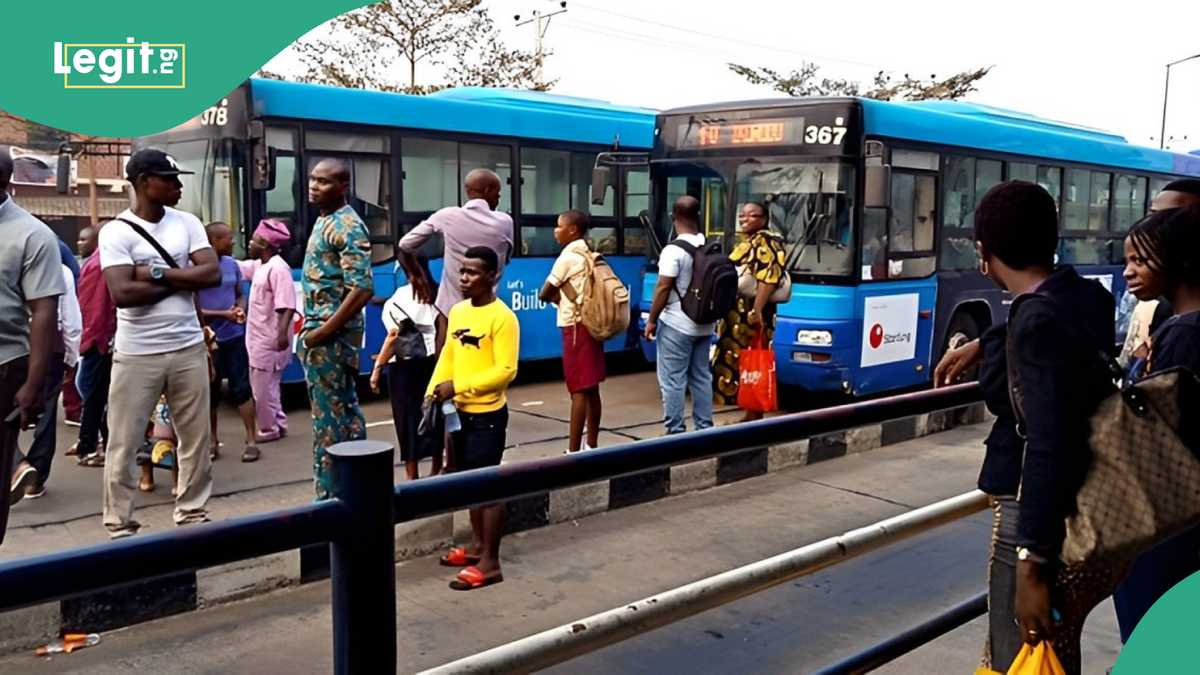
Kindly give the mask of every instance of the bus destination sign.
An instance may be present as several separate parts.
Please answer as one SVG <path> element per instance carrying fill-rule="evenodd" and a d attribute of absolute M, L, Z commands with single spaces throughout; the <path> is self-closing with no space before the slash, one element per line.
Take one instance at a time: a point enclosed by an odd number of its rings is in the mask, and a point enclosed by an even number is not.
<path fill-rule="evenodd" d="M 806 124 L 806 117 L 768 118 L 727 122 L 723 120 L 699 122 L 683 121 L 678 122 L 676 150 L 694 150 L 781 145 L 840 146 L 847 131 L 844 117 L 838 116 L 832 125 Z"/>

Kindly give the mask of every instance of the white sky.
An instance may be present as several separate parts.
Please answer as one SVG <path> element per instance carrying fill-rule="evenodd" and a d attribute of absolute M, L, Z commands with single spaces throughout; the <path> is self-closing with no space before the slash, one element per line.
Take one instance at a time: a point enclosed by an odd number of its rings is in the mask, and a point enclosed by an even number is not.
<path fill-rule="evenodd" d="M 559 79 L 554 92 L 657 108 L 776 95 L 767 87 L 750 85 L 724 66 L 730 61 L 787 71 L 805 60 L 822 65 L 821 75 L 870 81 L 877 70 L 917 76 L 946 75 L 980 66 L 995 66 L 969 100 L 1121 133 L 1134 143 L 1157 146 L 1162 112 L 1165 63 L 1200 53 L 1200 2 L 1150 0 L 1107 6 L 1078 0 L 1007 0 L 1002 3 L 923 1 L 804 2 L 783 0 L 568 0 L 568 13 L 552 18 L 544 46 L 553 52 L 546 63 L 546 77 Z M 1200 148 L 1200 58 L 1172 67 L 1167 127 L 1168 145 L 1179 152 Z M 558 10 L 559 0 L 484 0 L 513 47 L 533 48 L 534 26 L 515 27 L 513 16 Z"/>

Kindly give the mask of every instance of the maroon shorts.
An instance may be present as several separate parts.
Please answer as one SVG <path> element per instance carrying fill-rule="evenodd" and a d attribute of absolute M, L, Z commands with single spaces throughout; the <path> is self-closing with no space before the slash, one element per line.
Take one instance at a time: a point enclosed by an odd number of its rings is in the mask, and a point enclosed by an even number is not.
<path fill-rule="evenodd" d="M 563 339 L 563 354 L 564 376 L 569 393 L 573 394 L 593 388 L 606 378 L 606 370 L 602 343 L 593 338 L 580 323 L 573 326 L 561 328 Z"/>

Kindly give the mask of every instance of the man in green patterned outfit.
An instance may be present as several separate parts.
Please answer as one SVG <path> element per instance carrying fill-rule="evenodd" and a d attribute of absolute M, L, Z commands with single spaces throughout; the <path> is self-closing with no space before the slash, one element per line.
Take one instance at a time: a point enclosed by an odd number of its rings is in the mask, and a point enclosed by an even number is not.
<path fill-rule="evenodd" d="M 325 158 L 312 169 L 308 183 L 309 201 L 320 213 L 309 236 L 302 274 L 304 321 L 300 336 L 300 358 L 305 370 L 314 428 L 314 483 L 317 501 L 330 498 L 331 479 L 326 449 L 335 443 L 366 438 L 366 421 L 357 400 L 356 383 L 364 325 L 362 310 L 373 294 L 368 231 L 363 221 L 347 202 L 351 171 L 345 161 Z"/>

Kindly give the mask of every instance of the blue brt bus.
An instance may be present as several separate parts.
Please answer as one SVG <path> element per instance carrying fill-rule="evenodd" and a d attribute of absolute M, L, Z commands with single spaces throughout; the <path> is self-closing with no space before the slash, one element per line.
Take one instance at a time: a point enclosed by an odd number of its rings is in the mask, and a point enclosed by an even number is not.
<path fill-rule="evenodd" d="M 737 207 L 750 199 L 768 204 L 772 226 L 786 237 L 792 298 L 779 306 L 774 344 L 780 382 L 809 391 L 866 395 L 929 383 L 932 367 L 947 348 L 974 338 L 991 324 L 1005 320 L 1010 299 L 978 274 L 973 235 L 973 209 L 987 189 L 1003 180 L 1022 179 L 1042 184 L 1058 202 L 1061 237 L 1058 259 L 1099 280 L 1119 298 L 1118 334 L 1123 334 L 1131 304 L 1121 274 L 1123 237 L 1129 226 L 1147 211 L 1149 198 L 1175 177 L 1200 175 L 1200 158 L 1132 145 L 1120 136 L 1001 109 L 961 102 L 886 102 L 855 97 L 750 101 L 673 109 L 658 115 L 650 166 L 652 245 L 657 250 L 670 238 L 669 206 L 684 193 L 700 198 L 704 231 L 733 245 Z M 652 271 L 644 276 L 641 301 L 643 323 L 657 276 Z M 601 164 L 639 165 L 635 155 L 601 156 Z M 642 345 L 651 359 L 654 346 Z"/>
<path fill-rule="evenodd" d="M 308 170 L 324 157 L 344 158 L 352 168 L 352 205 L 364 219 L 370 232 L 376 298 L 365 310 L 367 327 L 360 363 L 364 374 L 384 337 L 379 306 L 404 279 L 394 263 L 394 246 L 399 237 L 439 208 L 463 203 L 462 178 L 469 170 L 486 166 L 506 181 L 499 208 L 513 215 L 516 251 L 500 282 L 499 295 L 515 312 L 521 323 L 521 359 L 557 358 L 562 350 L 554 309 L 536 298 L 559 249 L 552 236 L 557 213 L 570 208 L 586 209 L 595 156 L 601 151 L 651 149 L 654 112 L 587 99 L 509 90 L 476 88 L 449 89 L 427 96 L 412 96 L 252 78 L 196 117 L 165 133 L 136 140 L 136 146 L 163 148 L 197 175 L 185 176 L 182 208 L 208 222 L 223 221 L 235 229 L 239 256 L 256 223 L 267 216 L 287 221 L 294 237 L 284 252 L 297 280 L 316 211 L 306 203 Z M 592 208 L 592 244 L 605 255 L 638 302 L 640 277 L 647 258 L 647 238 L 637 214 L 648 208 L 649 182 L 646 166 L 614 172 L 610 184 L 617 197 L 606 206 Z M 441 273 L 441 241 L 434 241 L 426 249 L 436 279 Z M 637 349 L 635 333 L 607 342 L 607 350 Z M 284 373 L 285 382 L 303 381 L 300 365 L 295 360 Z"/>

